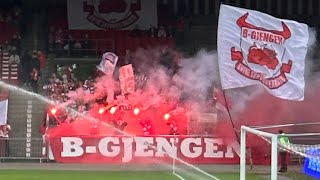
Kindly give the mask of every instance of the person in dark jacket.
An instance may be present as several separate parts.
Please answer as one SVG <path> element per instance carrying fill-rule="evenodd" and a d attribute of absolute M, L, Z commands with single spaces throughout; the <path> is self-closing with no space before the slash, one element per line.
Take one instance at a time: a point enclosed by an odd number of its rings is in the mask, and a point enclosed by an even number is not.
<path fill-rule="evenodd" d="M 32 66 L 30 68 L 32 72 L 33 67 L 34 68 L 36 68 L 40 73 L 40 60 L 39 60 L 37 51 L 33 51 L 31 62 L 30 65 Z"/>
<path fill-rule="evenodd" d="M 25 51 L 22 56 L 21 59 L 21 63 L 20 61 L 22 69 L 20 74 L 22 75 L 21 80 L 22 78 L 23 82 L 25 85 L 29 83 L 29 73 L 30 73 L 32 69 L 30 68 L 31 66 L 31 62 L 32 58 L 29 51 Z"/>
<path fill-rule="evenodd" d="M 35 68 L 33 68 L 31 73 L 30 74 L 30 85 L 32 89 L 33 92 L 38 93 L 38 86 L 39 76 L 40 78 L 39 73 L 39 71 Z"/>

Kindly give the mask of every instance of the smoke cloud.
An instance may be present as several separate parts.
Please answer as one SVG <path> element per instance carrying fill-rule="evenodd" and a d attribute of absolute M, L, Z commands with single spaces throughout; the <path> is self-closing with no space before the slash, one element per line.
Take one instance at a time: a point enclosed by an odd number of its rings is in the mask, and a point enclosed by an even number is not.
<path fill-rule="evenodd" d="M 208 106 L 208 104 L 213 98 L 213 86 L 217 87 L 220 82 L 217 53 L 213 51 L 209 52 L 202 50 L 192 57 L 185 57 L 179 52 L 163 47 L 148 49 L 139 49 L 132 54 L 131 64 L 133 64 L 135 75 L 148 77 L 145 83 L 135 82 L 144 86 L 138 86 L 135 92 L 126 97 L 122 95 L 118 95 L 113 103 L 122 104 L 131 104 L 135 106 L 139 106 L 144 110 L 151 108 L 157 108 L 162 104 L 168 104 L 168 111 L 190 113 L 196 115 L 211 110 L 215 110 L 213 106 Z M 229 90 L 225 91 L 226 96 L 232 103 L 229 113 L 225 111 L 220 111 L 218 120 L 215 129 L 218 136 L 235 138 L 235 130 L 239 130 L 241 125 L 254 126 L 267 125 L 308 122 L 314 122 L 318 120 L 320 116 L 317 112 L 317 103 L 320 102 L 320 95 L 317 93 L 320 89 L 320 81 L 317 77 L 317 73 L 313 72 L 313 66 L 315 49 L 316 35 L 314 30 L 310 29 L 309 37 L 310 35 L 308 54 L 306 58 L 306 64 L 305 77 L 306 81 L 305 100 L 301 102 L 289 101 L 277 98 L 271 95 L 261 86 L 257 85 L 248 87 Z M 82 89 L 78 89 L 70 94 L 71 99 L 68 103 L 74 103 L 75 101 L 92 102 L 99 98 L 107 96 L 109 91 L 119 92 L 120 88 L 117 77 L 114 80 L 104 76 L 96 79 L 95 85 L 95 94 L 90 94 Z M 320 128 L 314 127 L 307 127 L 303 128 L 283 128 L 288 132 L 320 130 Z M 273 129 L 269 131 L 276 133 L 279 129 Z"/>
<path fill-rule="evenodd" d="M 218 83 L 219 79 L 218 70 L 218 61 L 216 52 L 209 52 L 202 50 L 198 52 L 195 56 L 189 57 L 184 57 L 181 53 L 174 50 L 162 47 L 148 49 L 139 49 L 132 54 L 131 59 L 136 77 L 147 77 L 142 79 L 136 78 L 136 91 L 128 95 L 122 95 L 119 83 L 119 77 L 112 78 L 105 76 L 95 78 L 94 82 L 91 82 L 94 87 L 94 93 L 81 87 L 68 93 L 70 100 L 63 105 L 78 104 L 92 104 L 98 99 L 109 98 L 111 90 L 116 95 L 114 101 L 108 101 L 109 103 L 119 105 L 131 105 L 146 110 L 154 109 L 157 111 L 169 112 L 174 115 L 185 114 L 191 113 L 195 115 L 207 111 L 210 107 L 212 111 L 214 106 L 207 106 L 213 100 L 213 85 Z M 161 109 L 164 103 L 167 108 Z M 188 121 L 183 121 L 185 127 Z"/>

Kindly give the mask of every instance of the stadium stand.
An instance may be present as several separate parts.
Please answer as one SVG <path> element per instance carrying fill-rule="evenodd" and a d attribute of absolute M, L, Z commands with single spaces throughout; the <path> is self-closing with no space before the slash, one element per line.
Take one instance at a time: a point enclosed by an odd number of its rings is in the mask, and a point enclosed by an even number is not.
<path fill-rule="evenodd" d="M 9 80 L 10 69 L 9 66 L 9 52 L 4 51 L 4 52 L 1 53 L 1 72 L 2 76 L 1 79 L 5 80 Z"/>
<path fill-rule="evenodd" d="M 162 46 L 160 45 L 165 45 L 175 49 L 175 40 L 172 38 L 161 37 L 161 38 L 148 37 L 145 31 L 143 36 L 135 37 L 130 36 L 131 31 L 115 31 L 95 30 L 76 30 L 68 31 L 64 30 L 63 32 L 62 39 L 60 39 L 60 35 L 58 36 L 56 35 L 54 39 L 55 45 L 53 45 L 55 51 L 57 52 L 61 51 L 65 51 L 64 55 L 65 54 L 69 56 L 76 53 L 72 52 L 72 46 L 76 43 L 74 42 L 78 41 L 83 43 L 87 40 L 89 40 L 88 49 L 82 48 L 83 51 L 91 53 L 86 55 L 92 54 L 100 57 L 101 54 L 107 50 L 115 52 L 120 55 L 124 55 L 126 49 L 135 50 L 140 47 L 145 48 L 157 45 Z M 86 35 L 90 38 L 85 39 Z M 75 48 L 74 51 L 78 51 Z"/>
<path fill-rule="evenodd" d="M 1 62 L 0 66 L 1 68 L 1 79 L 13 85 L 18 85 L 19 83 L 18 79 L 19 77 L 19 69 L 20 63 L 16 63 L 16 62 L 9 63 L 9 53 L 7 52 L 1 52 L 1 58 L 0 56 Z"/>
<path fill-rule="evenodd" d="M 90 43 L 87 49 L 82 47 L 83 52 L 80 54 L 91 55 L 98 57 L 107 50 L 112 51 L 121 56 L 125 54 L 126 49 L 135 50 L 140 47 L 141 48 L 145 48 L 155 46 L 167 46 L 171 48 L 175 48 L 176 44 L 173 35 L 174 30 L 171 30 L 174 24 L 173 20 L 168 21 L 168 19 L 164 18 L 160 18 L 160 21 L 166 21 L 162 23 L 166 26 L 166 30 L 170 31 L 171 36 L 159 37 L 151 37 L 149 34 L 149 30 L 138 30 L 141 32 L 136 35 L 131 31 L 127 30 L 116 31 L 118 30 L 67 30 L 67 25 L 68 23 L 66 18 L 67 14 L 67 7 L 55 7 L 48 10 L 48 20 L 49 34 L 48 36 L 49 50 L 54 48 L 59 55 L 63 54 L 69 56 L 73 54 L 80 55 L 77 53 L 72 53 L 71 50 L 72 48 L 71 43 L 73 46 L 77 40 L 83 45 L 84 42 L 89 39 Z M 62 50 L 66 53 L 61 53 Z M 77 48 L 76 52 L 79 51 Z"/>
<path fill-rule="evenodd" d="M 85 60 L 91 58 L 100 59 L 101 55 L 106 51 L 110 51 L 115 52 L 121 59 L 125 54 L 126 50 L 134 51 L 138 48 L 146 48 L 156 46 L 167 46 L 171 48 L 176 48 L 182 45 L 182 48 L 191 47 L 190 49 L 184 49 L 188 52 L 195 51 L 200 47 L 208 47 L 208 49 L 215 49 L 216 45 L 216 28 L 215 19 L 209 16 L 207 21 L 201 16 L 198 18 L 199 22 L 204 21 L 211 23 L 190 23 L 191 19 L 196 19 L 196 17 L 191 18 L 189 12 L 193 15 L 217 14 L 219 3 L 212 1 L 208 1 L 210 6 L 207 10 L 204 7 L 204 1 L 199 1 L 200 4 L 198 12 L 189 5 L 190 10 L 182 3 L 189 2 L 198 2 L 198 1 L 179 1 L 178 7 L 173 7 L 172 1 L 162 1 L 169 4 L 158 4 L 158 26 L 163 28 L 166 31 L 159 34 L 157 29 L 153 27 L 147 30 L 130 31 L 126 30 L 68 30 L 67 13 L 67 3 L 66 2 L 52 7 L 47 7 L 47 23 L 44 27 L 40 22 L 40 29 L 48 29 L 47 37 L 49 54 L 59 58 L 72 58 L 78 61 Z M 38 128 L 46 112 L 45 105 L 35 98 L 30 98 L 17 93 L 11 93 L 9 97 L 10 101 L 9 106 L 9 121 L 13 128 L 13 132 L 9 134 L 13 138 L 29 137 L 36 138 L 41 138 Z M 30 72 L 21 72 L 19 63 L 9 63 L 11 52 L 3 48 L 0 53 L 0 70 L 1 80 L 18 86 L 21 73 L 28 78 Z M 3 46 L 7 46 L 12 43 L 12 37 L 19 36 L 21 29 L 17 23 L 11 22 L 9 17 L 9 22 L 6 21 L 7 13 L 0 10 L 0 18 L 0 37 L 0 42 Z M 12 157 L 32 157 L 30 151 L 39 147 L 39 142 L 30 142 L 22 141 L 9 144 L 11 151 L 9 155 Z M 55 83 L 47 84 L 45 90 L 48 95 L 52 93 L 55 85 L 70 88 L 76 83 L 68 76 L 67 83 Z M 49 74 L 57 69 L 55 67 L 59 62 L 53 58 L 47 58 L 47 63 L 41 65 L 41 71 L 49 71 L 49 67 L 52 72 L 44 72 Z M 253 158 L 268 165 L 267 156 L 260 156 L 261 151 L 257 151 L 258 148 L 253 148 L 252 153 Z M 62 92 L 55 98 L 63 100 Z M 16 16 L 10 16 L 14 19 L 18 20 L 22 17 Z M 39 156 L 39 151 L 34 151 L 35 157 Z M 21 16 L 21 10 L 15 9 L 18 12 Z M 22 152 L 21 147 L 27 147 Z M 33 128 L 26 129 L 29 125 Z M 18 53 L 20 56 L 22 61 L 22 54 Z M 32 146 L 31 150 L 26 146 Z M 74 63 L 69 61 L 63 63 Z M 141 79 L 146 78 L 141 75 Z M 50 78 L 46 78 L 45 81 Z"/>

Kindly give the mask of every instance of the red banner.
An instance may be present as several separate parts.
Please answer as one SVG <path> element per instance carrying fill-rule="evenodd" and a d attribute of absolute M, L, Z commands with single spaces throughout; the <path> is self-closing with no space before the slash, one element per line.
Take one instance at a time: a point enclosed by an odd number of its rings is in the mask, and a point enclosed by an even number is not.
<path fill-rule="evenodd" d="M 65 163 L 148 163 L 171 162 L 176 152 L 177 158 L 178 158 L 189 163 L 202 164 L 209 164 L 213 163 L 218 164 L 239 164 L 239 156 L 235 153 L 234 148 L 240 148 L 236 147 L 226 146 L 221 138 L 193 136 L 195 137 L 179 136 L 175 137 L 171 136 L 141 137 L 111 136 L 100 137 L 94 136 L 75 136 L 71 137 L 51 137 L 49 140 L 52 153 L 56 162 Z"/>

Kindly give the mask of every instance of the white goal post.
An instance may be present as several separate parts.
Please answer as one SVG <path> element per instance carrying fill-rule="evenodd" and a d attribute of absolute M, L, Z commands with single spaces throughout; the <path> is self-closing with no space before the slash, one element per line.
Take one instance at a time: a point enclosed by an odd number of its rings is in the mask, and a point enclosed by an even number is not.
<path fill-rule="evenodd" d="M 246 178 L 246 132 L 251 132 L 249 133 L 255 134 L 259 136 L 263 136 L 271 139 L 271 180 L 277 180 L 277 174 L 278 154 L 278 150 L 277 152 L 278 146 L 278 136 L 275 134 L 273 134 L 265 132 L 255 129 L 245 126 L 241 126 L 241 133 L 240 152 L 240 180 L 245 180 Z"/>

